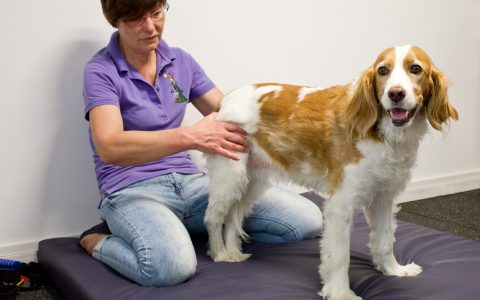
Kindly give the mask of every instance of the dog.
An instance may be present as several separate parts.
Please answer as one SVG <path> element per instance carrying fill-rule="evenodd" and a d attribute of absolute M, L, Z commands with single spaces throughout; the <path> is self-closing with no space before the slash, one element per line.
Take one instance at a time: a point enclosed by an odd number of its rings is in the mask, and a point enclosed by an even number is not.
<path fill-rule="evenodd" d="M 205 220 L 209 236 L 209 254 L 214 261 L 238 262 L 246 260 L 250 255 L 242 252 L 241 246 L 247 235 L 242 228 L 243 220 L 249 213 L 255 202 L 269 186 L 272 178 L 290 181 L 328 195 L 324 208 L 324 231 L 320 246 L 321 260 L 319 271 L 323 286 L 320 295 L 328 299 L 361 299 L 350 290 L 348 277 L 350 238 L 352 219 L 355 207 L 362 208 L 370 227 L 369 244 L 373 263 L 384 275 L 405 276 L 417 276 L 423 269 L 414 263 L 400 266 L 393 254 L 394 233 L 396 225 L 394 215 L 397 209 L 394 199 L 406 188 L 421 140 L 428 129 L 428 123 L 436 130 L 443 131 L 451 119 L 458 120 L 457 110 L 451 105 L 447 95 L 448 83 L 444 75 L 421 48 L 409 45 L 389 48 L 380 53 L 374 63 L 354 82 L 323 89 L 273 83 L 249 85 L 230 92 L 222 99 L 217 120 L 241 124 L 248 133 L 250 147 L 248 153 L 238 153 L 240 160 L 231 160 L 219 155 L 207 154 L 207 167 L 210 178 L 209 199 Z"/>

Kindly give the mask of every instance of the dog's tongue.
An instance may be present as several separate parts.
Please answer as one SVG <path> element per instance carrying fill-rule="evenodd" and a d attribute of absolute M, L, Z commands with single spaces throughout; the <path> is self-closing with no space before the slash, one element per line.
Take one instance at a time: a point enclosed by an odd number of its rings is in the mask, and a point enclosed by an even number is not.
<path fill-rule="evenodd" d="M 393 121 L 402 121 L 407 119 L 408 117 L 408 111 L 406 110 L 396 108 L 391 110 L 390 111 L 390 116 Z"/>

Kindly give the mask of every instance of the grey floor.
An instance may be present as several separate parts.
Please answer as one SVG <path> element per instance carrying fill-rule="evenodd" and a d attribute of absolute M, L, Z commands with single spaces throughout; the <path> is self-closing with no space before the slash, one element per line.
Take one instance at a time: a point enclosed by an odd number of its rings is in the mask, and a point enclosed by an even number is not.
<path fill-rule="evenodd" d="M 432 198 L 419 201 L 408 202 L 401 205 L 401 211 L 397 214 L 397 218 L 404 221 L 436 229 L 440 231 L 447 232 L 473 240 L 480 240 L 480 190 L 474 190 L 472 191 Z"/>
<path fill-rule="evenodd" d="M 473 240 L 480 240 L 480 190 L 474 190 L 472 191 L 411 202 L 401 204 L 401 211 L 397 214 L 397 218 L 404 221 L 432 228 L 440 231 L 447 232 Z M 63 299 L 54 287 L 43 287 L 35 291 L 23 292 L 16 298 L 20 300 L 56 300 Z"/>

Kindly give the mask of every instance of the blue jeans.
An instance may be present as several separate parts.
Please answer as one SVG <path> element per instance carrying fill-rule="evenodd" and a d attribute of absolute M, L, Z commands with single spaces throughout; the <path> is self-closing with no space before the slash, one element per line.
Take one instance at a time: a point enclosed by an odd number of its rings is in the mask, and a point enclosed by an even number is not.
<path fill-rule="evenodd" d="M 100 208 L 101 217 L 106 221 L 112 233 L 99 242 L 94 249 L 93 257 L 111 267 L 124 276 L 144 286 L 166 286 L 178 284 L 194 275 L 197 263 L 194 249 L 189 233 L 208 233 L 203 221 L 208 202 L 208 176 L 201 173 L 195 174 L 186 174 L 172 173 L 133 184 L 104 198 Z M 253 241 L 272 243 L 287 242 L 315 238 L 319 235 L 322 225 L 322 215 L 317 206 L 307 199 L 297 194 L 278 188 L 271 188 L 255 205 L 252 213 L 245 221 L 244 226 L 245 230 Z"/>

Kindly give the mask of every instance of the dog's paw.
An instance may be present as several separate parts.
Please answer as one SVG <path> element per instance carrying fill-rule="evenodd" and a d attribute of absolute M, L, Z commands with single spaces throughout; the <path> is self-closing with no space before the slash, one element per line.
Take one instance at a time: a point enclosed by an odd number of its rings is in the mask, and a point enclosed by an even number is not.
<path fill-rule="evenodd" d="M 422 268 L 418 265 L 414 263 L 412 263 L 402 266 L 403 265 L 398 265 L 394 268 L 390 268 L 384 272 L 385 275 L 389 275 L 402 277 L 409 276 L 416 276 L 422 272 Z"/>
<path fill-rule="evenodd" d="M 251 254 L 245 253 L 237 253 L 239 254 L 231 255 L 230 254 L 231 262 L 242 262 L 248 260 L 250 258 Z"/>
<path fill-rule="evenodd" d="M 318 294 L 319 296 L 326 300 L 363 300 L 363 298 L 356 295 L 351 291 L 349 290 L 344 292 L 340 292 L 329 295 L 325 295 L 323 292 L 323 289 L 320 293 L 319 291 Z"/>
<path fill-rule="evenodd" d="M 248 259 L 251 255 L 252 254 L 240 253 L 242 252 L 237 253 L 234 253 L 222 252 L 215 255 L 210 255 L 214 261 L 215 262 L 242 262 Z"/>
<path fill-rule="evenodd" d="M 334 291 L 325 286 L 324 287 L 318 294 L 324 299 L 327 300 L 362 300 L 364 299 L 358 296 L 355 293 L 349 289 L 345 290 L 338 290 Z"/>

